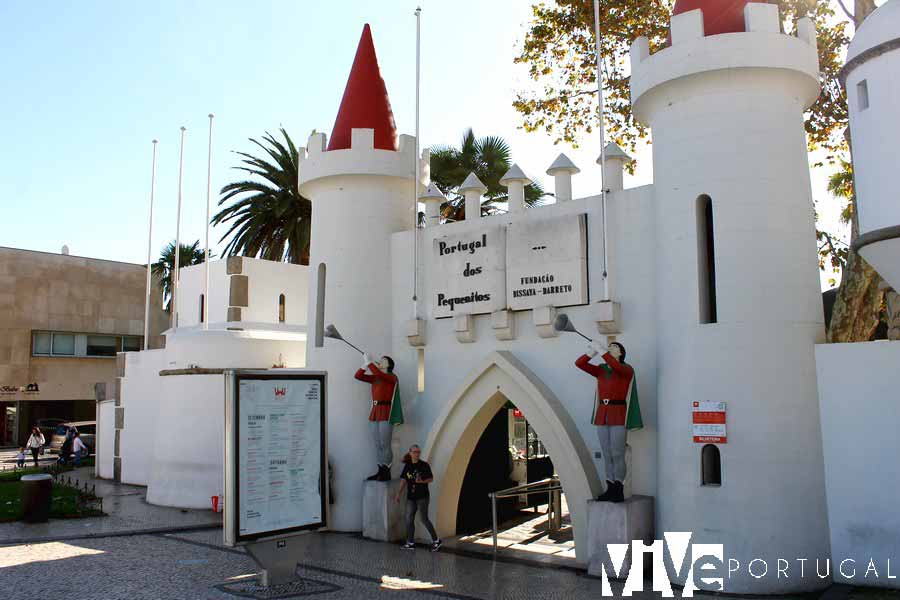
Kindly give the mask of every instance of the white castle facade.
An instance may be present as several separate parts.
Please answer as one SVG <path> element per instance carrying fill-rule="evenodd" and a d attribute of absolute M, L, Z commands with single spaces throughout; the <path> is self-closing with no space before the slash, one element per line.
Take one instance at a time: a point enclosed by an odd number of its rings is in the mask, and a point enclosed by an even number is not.
<path fill-rule="evenodd" d="M 401 134 L 395 149 L 384 148 L 379 127 L 351 127 L 348 143 L 330 147 L 324 133 L 313 134 L 301 154 L 300 190 L 314 205 L 309 267 L 241 259 L 214 262 L 208 329 L 203 328 L 191 299 L 200 295 L 201 266 L 184 269 L 178 329 L 168 332 L 166 349 L 120 355 L 121 385 L 115 400 L 100 404 L 101 428 L 116 445 L 101 443 L 99 473 L 148 486 L 148 501 L 175 506 L 208 507 L 210 495 L 222 494 L 222 367 L 306 367 L 329 372 L 329 451 L 335 496 L 329 526 L 338 531 L 364 530 L 363 481 L 374 465 L 367 421 L 369 389 L 353 379 L 360 355 L 322 335 L 329 322 L 370 353 L 394 357 L 407 419 L 393 437 L 394 456 L 418 442 L 435 472 L 431 509 L 439 535 L 454 536 L 463 477 L 479 437 L 497 410 L 509 401 L 522 411 L 552 457 L 572 515 L 577 563 L 590 565 L 604 535 L 592 523 L 605 480 L 591 414 L 595 381 L 573 367 L 586 345 L 580 337 L 552 327 L 560 312 L 591 337 L 621 341 L 636 375 L 645 428 L 629 435 L 628 497 L 652 499 L 655 538 L 666 532 L 692 531 L 692 543 L 724 544 L 726 567 L 739 565 L 726 580 L 726 592 L 779 593 L 818 590 L 854 571 L 853 582 L 896 587 L 900 565 L 899 466 L 900 341 L 826 345 L 803 114 L 820 93 L 815 32 L 809 19 L 800 19 L 796 35 L 783 34 L 776 5 L 749 2 L 744 9 L 745 31 L 705 36 L 702 8 L 672 16 L 670 46 L 651 55 L 645 38 L 632 45 L 632 101 L 635 117 L 652 130 L 654 183 L 623 190 L 624 153 L 610 144 L 604 180 L 608 193 L 576 198 L 578 168 L 562 155 L 548 171 L 556 181 L 556 203 L 526 209 L 522 192 L 529 179 L 515 166 L 508 175 L 509 213 L 482 217 L 477 177 L 465 183 L 466 220 L 440 224 L 436 214 L 443 197 L 428 181 L 427 153 L 414 183 L 415 139 Z M 900 202 L 889 181 L 900 165 L 887 144 L 900 136 L 900 44 L 900 0 L 888 0 L 862 26 L 848 56 L 847 81 L 862 233 L 871 234 L 860 251 L 896 289 L 900 284 Z M 725 402 L 727 440 L 710 444 L 695 441 L 691 422 L 694 402 Z M 413 229 L 412 190 L 425 203 L 426 227 Z M 706 481 L 703 458 L 716 453 L 719 482 Z M 816 577 L 816 560 L 832 560 L 829 578 Z M 864 108 L 859 101 L 860 80 L 868 85 Z M 780 560 L 788 561 L 790 571 L 779 577 Z M 879 572 L 866 571 L 871 558 Z"/>

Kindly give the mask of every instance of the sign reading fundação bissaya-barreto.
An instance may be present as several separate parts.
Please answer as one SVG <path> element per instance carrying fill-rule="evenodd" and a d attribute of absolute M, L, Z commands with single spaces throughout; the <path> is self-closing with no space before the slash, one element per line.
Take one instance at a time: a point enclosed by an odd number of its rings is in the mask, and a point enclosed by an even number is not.
<path fill-rule="evenodd" d="M 431 272 L 433 278 L 432 291 L 432 311 L 435 318 L 449 317 L 461 314 L 481 314 L 503 309 L 525 310 L 543 306 L 569 306 L 588 303 L 586 218 L 583 214 L 547 219 L 523 220 L 504 226 L 494 226 L 467 233 L 435 238 L 433 245 Z"/>

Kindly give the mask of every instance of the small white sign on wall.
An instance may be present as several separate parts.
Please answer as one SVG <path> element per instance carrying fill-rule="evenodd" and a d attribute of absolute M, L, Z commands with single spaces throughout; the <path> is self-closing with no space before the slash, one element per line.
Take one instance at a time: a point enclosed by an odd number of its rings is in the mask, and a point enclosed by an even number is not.
<path fill-rule="evenodd" d="M 482 314 L 505 308 L 506 299 L 504 270 L 506 253 L 506 230 L 498 226 L 468 233 L 436 238 L 433 243 L 432 256 L 432 309 L 434 318 L 450 317 L 462 314 Z"/>
<path fill-rule="evenodd" d="M 523 220 L 510 224 L 507 229 L 507 261 L 506 286 L 508 307 L 513 310 L 524 310 L 544 306 L 554 306 L 558 307 L 584 304 L 588 302 L 587 258 L 586 249 L 587 244 L 586 215 L 580 214 L 545 220 Z"/>

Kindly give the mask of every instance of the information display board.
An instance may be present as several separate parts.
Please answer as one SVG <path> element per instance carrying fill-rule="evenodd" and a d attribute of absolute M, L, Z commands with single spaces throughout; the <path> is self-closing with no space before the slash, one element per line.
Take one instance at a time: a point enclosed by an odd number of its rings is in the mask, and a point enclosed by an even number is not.
<path fill-rule="evenodd" d="M 225 544 L 234 545 L 325 527 L 326 523 L 326 373 L 310 371 L 237 371 L 226 371 L 226 451 Z"/>
<path fill-rule="evenodd" d="M 698 443 L 706 443 L 723 444 L 727 443 L 726 418 L 726 403 L 714 401 L 693 401 L 692 406 L 692 424 L 693 442 Z"/>

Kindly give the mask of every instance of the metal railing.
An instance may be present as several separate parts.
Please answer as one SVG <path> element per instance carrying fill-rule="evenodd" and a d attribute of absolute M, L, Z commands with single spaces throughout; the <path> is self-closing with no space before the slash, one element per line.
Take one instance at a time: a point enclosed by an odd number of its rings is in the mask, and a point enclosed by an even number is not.
<path fill-rule="evenodd" d="M 554 530 L 554 523 L 559 527 L 561 502 L 554 503 L 554 492 L 560 492 L 562 488 L 557 477 L 551 477 L 546 479 L 494 492 L 488 494 L 492 503 L 492 527 L 493 551 L 496 555 L 497 549 L 498 528 L 497 515 L 497 499 L 519 496 L 529 496 L 533 494 L 546 493 L 548 497 L 547 524 L 549 532 Z M 559 499 L 559 494 L 555 495 Z"/>

